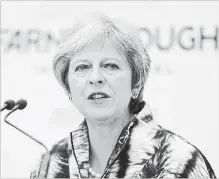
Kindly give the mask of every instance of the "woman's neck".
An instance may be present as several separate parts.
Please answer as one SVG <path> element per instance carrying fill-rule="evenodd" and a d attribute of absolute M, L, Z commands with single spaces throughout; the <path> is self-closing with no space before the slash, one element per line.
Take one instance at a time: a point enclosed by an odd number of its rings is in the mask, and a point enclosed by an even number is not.
<path fill-rule="evenodd" d="M 91 166 L 95 171 L 99 173 L 103 173 L 106 166 L 108 160 L 115 146 L 119 136 L 121 132 L 124 128 L 134 117 L 134 115 L 127 114 L 119 118 L 112 120 L 115 121 L 109 124 L 102 124 L 104 123 L 99 124 L 96 122 L 92 122 L 88 119 L 87 122 L 89 132 L 90 146 L 90 162 Z"/>

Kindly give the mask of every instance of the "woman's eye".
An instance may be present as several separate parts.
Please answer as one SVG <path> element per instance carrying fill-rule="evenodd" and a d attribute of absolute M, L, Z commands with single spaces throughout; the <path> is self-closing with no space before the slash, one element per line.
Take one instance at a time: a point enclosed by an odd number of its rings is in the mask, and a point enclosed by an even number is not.
<path fill-rule="evenodd" d="M 114 69 L 119 69 L 118 65 L 114 64 L 105 64 L 104 67 L 109 69 L 116 70 Z"/>
<path fill-rule="evenodd" d="M 77 66 L 75 70 L 76 71 L 83 71 L 89 69 L 89 66 L 87 65 L 82 64 L 82 65 Z"/>

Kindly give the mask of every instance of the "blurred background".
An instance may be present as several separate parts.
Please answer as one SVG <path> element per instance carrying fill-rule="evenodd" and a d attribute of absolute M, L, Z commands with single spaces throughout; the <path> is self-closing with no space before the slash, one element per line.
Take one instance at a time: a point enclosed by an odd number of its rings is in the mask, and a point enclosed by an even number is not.
<path fill-rule="evenodd" d="M 50 148 L 53 143 L 65 137 L 80 124 L 83 118 L 70 102 L 64 91 L 59 85 L 52 72 L 52 61 L 57 45 L 76 16 L 91 11 L 100 11 L 111 17 L 125 20 L 137 26 L 142 35 L 147 46 L 149 55 L 152 61 L 152 68 L 145 89 L 144 98 L 150 105 L 157 123 L 187 139 L 201 150 L 210 162 L 217 176 L 219 176 L 219 70 L 219 10 L 219 3 L 215 1 L 185 2 L 164 1 L 150 2 L 140 1 L 136 2 L 126 1 L 113 2 L 87 1 L 78 2 L 74 1 L 22 1 L 18 2 L 12 1 L 2 1 L 1 6 L 1 106 L 7 98 L 17 100 L 24 97 L 28 102 L 28 106 L 22 111 L 17 111 L 8 118 L 11 122 L 42 141 Z M 37 160 L 44 151 L 43 148 L 15 129 L 5 123 L 3 119 L 7 112 L 3 111 L 1 115 L 1 178 L 28 178 L 32 169 L 34 169 Z"/>

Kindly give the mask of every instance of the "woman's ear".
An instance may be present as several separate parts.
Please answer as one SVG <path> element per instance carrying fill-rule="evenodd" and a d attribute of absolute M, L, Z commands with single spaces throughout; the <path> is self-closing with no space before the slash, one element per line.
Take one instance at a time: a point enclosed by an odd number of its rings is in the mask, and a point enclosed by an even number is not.
<path fill-rule="evenodd" d="M 74 103 L 72 97 L 70 95 L 69 98 L 70 102 Z"/>
<path fill-rule="evenodd" d="M 69 93 L 66 89 L 68 97 L 70 102 L 73 103 L 74 103 L 71 93 Z"/>
<path fill-rule="evenodd" d="M 140 82 L 138 82 L 138 84 L 137 82 L 135 86 L 132 90 L 132 98 L 134 99 L 138 97 L 140 92 L 141 88 Z"/>

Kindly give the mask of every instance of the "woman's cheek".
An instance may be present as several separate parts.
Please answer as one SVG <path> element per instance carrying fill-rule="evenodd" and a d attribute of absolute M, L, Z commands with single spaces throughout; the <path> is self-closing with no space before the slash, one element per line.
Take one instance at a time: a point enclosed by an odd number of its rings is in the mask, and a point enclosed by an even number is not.
<path fill-rule="evenodd" d="M 81 81 L 74 78 L 71 78 L 69 81 L 69 85 L 72 96 L 75 96 L 77 98 L 78 95 L 80 95 L 82 87 L 81 88 L 82 84 L 81 86 Z"/>

